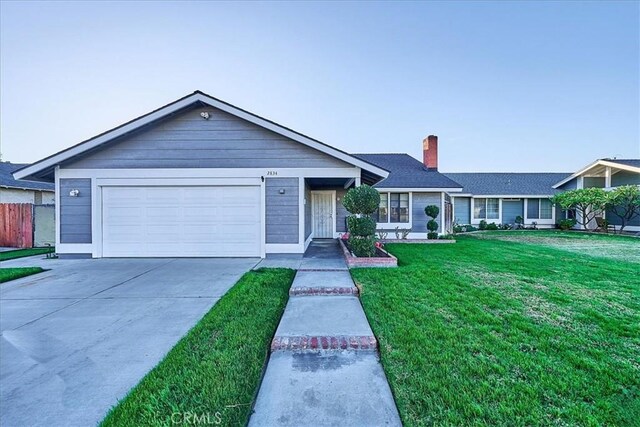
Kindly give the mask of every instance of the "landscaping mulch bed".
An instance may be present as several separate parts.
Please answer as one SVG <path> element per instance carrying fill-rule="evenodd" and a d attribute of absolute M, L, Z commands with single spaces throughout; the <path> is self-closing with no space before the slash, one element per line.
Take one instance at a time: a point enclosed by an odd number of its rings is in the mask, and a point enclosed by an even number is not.
<path fill-rule="evenodd" d="M 348 244 L 343 239 L 339 239 L 339 243 L 344 255 L 348 268 L 361 267 L 397 267 L 397 258 L 381 248 L 376 248 L 376 257 L 358 257 L 354 256 L 348 247 Z"/>

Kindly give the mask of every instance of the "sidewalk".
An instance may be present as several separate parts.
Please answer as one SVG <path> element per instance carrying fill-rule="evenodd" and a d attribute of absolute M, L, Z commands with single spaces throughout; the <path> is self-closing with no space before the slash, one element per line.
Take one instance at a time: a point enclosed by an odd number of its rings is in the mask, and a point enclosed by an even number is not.
<path fill-rule="evenodd" d="M 313 241 L 301 262 L 300 267 L 290 290 L 290 298 L 272 343 L 272 352 L 249 425 L 254 426 L 293 426 L 316 425 L 365 426 L 400 426 L 401 422 L 388 384 L 378 357 L 376 341 L 357 296 L 357 291 L 335 240 Z"/>

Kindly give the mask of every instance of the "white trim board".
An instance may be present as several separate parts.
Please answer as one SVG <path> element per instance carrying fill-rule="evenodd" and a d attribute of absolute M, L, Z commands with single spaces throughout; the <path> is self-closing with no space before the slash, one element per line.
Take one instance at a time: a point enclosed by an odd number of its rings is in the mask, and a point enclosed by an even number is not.
<path fill-rule="evenodd" d="M 604 166 L 632 172 L 640 173 L 640 168 L 628 165 L 613 162 L 601 159 L 595 161 L 564 179 L 552 186 L 552 188 L 557 188 L 574 179 L 581 176 L 586 172 L 596 166 Z"/>
<path fill-rule="evenodd" d="M 127 179 L 134 178 L 259 178 L 303 177 L 314 178 L 359 178 L 361 171 L 357 168 L 235 168 L 155 168 L 145 169 L 141 168 L 91 169 L 58 168 L 59 178 L 123 178 Z"/>
<path fill-rule="evenodd" d="M 182 98 L 161 108 L 115 128 L 41 160 L 14 173 L 15 179 L 23 179 L 34 174 L 55 166 L 87 151 L 95 149 L 103 144 L 170 115 L 199 102 L 218 109 L 254 124 L 274 132 L 345 162 L 385 178 L 389 175 L 387 171 L 325 144 L 270 121 L 201 92 L 197 91 L 192 94 Z"/>
<path fill-rule="evenodd" d="M 373 187 L 380 192 L 392 192 L 396 193 L 401 192 L 411 192 L 424 193 L 443 192 L 452 193 L 450 192 L 459 193 L 462 191 L 462 188 L 402 188 L 391 188 L 377 187 Z"/>

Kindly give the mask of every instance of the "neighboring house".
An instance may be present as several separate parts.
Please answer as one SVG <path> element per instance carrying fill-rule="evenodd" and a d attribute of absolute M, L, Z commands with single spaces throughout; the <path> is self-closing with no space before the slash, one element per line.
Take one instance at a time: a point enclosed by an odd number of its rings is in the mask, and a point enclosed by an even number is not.
<path fill-rule="evenodd" d="M 448 177 L 463 185 L 462 194 L 456 194 L 454 200 L 454 218 L 457 223 L 477 225 L 484 219 L 487 223 L 506 224 L 515 224 L 518 216 L 522 217 L 525 225 L 529 226 L 534 222 L 541 228 L 554 227 L 561 213 L 554 208 L 549 198 L 560 191 L 553 188 L 554 184 L 570 175 L 569 173 L 446 173 Z"/>
<path fill-rule="evenodd" d="M 636 185 L 640 186 L 640 159 L 610 159 L 606 158 L 597 160 L 554 184 L 553 188 L 557 190 L 566 190 L 597 187 L 609 190 L 620 186 L 629 185 Z M 609 223 L 617 226 L 621 225 L 621 219 L 611 211 L 602 213 Z M 632 231 L 640 231 L 640 217 L 636 217 L 625 226 L 625 230 Z"/>
<path fill-rule="evenodd" d="M 0 162 L 0 203 L 27 203 L 40 205 L 43 204 L 53 204 L 55 199 L 54 194 L 54 186 L 52 183 L 17 180 L 13 177 L 12 173 L 17 170 L 28 166 L 28 164 L 22 164 L 7 162 Z"/>
<path fill-rule="evenodd" d="M 14 172 L 15 178 L 54 182 L 56 187 L 56 249 L 62 257 L 261 257 L 275 253 L 303 253 L 312 238 L 334 238 L 345 232 L 347 213 L 341 202 L 348 189 L 361 184 L 373 185 L 382 195 L 377 217 L 378 229 L 392 232 L 397 229 L 410 230 L 409 238 L 424 238 L 427 234 L 424 208 L 431 203 L 440 207 L 439 233 L 451 231 L 454 216 L 462 223 L 478 223 L 483 216 L 490 222 L 506 222 L 522 211 L 531 222 L 538 216 L 538 224 L 552 226 L 556 217 L 554 210 L 549 218 L 547 199 L 557 191 L 551 186 L 570 174 L 443 174 L 438 171 L 437 137 L 431 136 L 423 140 L 423 163 L 405 154 L 349 154 L 203 93 L 196 92 L 111 130 Z"/>
<path fill-rule="evenodd" d="M 21 180 L 16 180 L 12 173 L 27 166 L 29 164 L 16 164 L 8 162 L 0 162 L 0 246 L 28 248 L 35 246 L 53 245 L 55 241 L 55 225 L 53 205 L 55 201 L 54 184 L 46 182 L 37 182 Z"/>

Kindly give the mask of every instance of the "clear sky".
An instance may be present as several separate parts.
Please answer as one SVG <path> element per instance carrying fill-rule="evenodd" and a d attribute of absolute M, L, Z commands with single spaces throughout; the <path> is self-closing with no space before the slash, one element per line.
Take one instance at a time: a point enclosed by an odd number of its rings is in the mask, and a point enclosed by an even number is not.
<path fill-rule="evenodd" d="M 440 136 L 440 169 L 446 171 L 572 171 L 600 157 L 640 158 L 640 3 L 636 1 L 576 2 L 396 2 L 312 3 L 128 2 L 2 2 L 0 12 L 1 148 L 3 160 L 29 163 L 93 136 L 198 89 L 349 152 L 406 152 L 421 160 L 421 140 L 430 133 Z"/>

